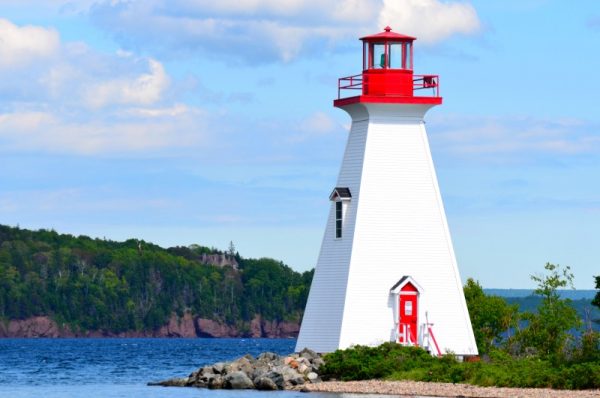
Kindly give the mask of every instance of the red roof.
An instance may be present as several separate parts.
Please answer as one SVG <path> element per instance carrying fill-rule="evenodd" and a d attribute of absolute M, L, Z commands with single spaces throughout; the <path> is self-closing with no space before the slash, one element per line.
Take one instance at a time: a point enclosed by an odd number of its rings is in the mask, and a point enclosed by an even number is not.
<path fill-rule="evenodd" d="M 401 40 L 405 41 L 408 40 L 412 41 L 417 39 L 414 37 L 397 33 L 391 32 L 392 29 L 388 26 L 385 27 L 383 32 L 367 36 L 360 38 L 360 40 L 373 41 L 384 39 L 385 40 Z"/>

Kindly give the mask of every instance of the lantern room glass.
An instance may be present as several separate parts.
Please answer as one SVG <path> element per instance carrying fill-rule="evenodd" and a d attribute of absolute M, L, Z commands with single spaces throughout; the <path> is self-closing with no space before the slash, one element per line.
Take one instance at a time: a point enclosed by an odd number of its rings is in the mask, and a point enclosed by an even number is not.
<path fill-rule="evenodd" d="M 399 69 L 412 70 L 412 42 L 387 42 L 375 43 L 364 42 L 363 51 L 363 70 L 370 69 Z"/>

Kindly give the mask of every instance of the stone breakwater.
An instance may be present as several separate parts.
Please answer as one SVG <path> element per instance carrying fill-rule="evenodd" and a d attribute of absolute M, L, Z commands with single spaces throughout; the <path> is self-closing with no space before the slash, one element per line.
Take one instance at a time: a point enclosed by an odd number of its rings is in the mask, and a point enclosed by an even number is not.
<path fill-rule="evenodd" d="M 282 356 L 272 353 L 263 353 L 255 358 L 249 354 L 230 362 L 221 362 L 200 368 L 184 378 L 176 378 L 154 383 L 147 383 L 149 385 L 209 388 L 210 389 L 250 389 L 267 390 L 300 389 L 306 384 L 319 383 L 321 380 L 317 372 L 324 362 L 321 356 L 310 350 L 306 349 L 298 353 Z"/>

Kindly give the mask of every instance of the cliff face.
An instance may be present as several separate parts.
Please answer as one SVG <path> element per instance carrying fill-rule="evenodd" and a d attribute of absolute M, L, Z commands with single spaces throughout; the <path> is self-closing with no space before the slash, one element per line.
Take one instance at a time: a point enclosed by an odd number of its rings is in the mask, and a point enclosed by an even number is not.
<path fill-rule="evenodd" d="M 240 337 L 263 338 L 293 338 L 297 337 L 300 325 L 296 322 L 263 321 L 258 315 L 250 322 L 243 323 L 239 326 L 228 325 L 219 321 L 192 316 L 191 314 L 187 313 L 182 317 L 173 314 L 166 325 L 155 331 L 132 331 L 117 333 L 99 330 L 82 332 L 74 331 L 67 325 L 59 325 L 53 320 L 47 316 L 39 316 L 21 320 L 12 320 L 5 322 L 0 322 L 0 337 L 8 338 L 57 338 L 80 337 L 161 337 L 187 338 L 202 337 Z"/>

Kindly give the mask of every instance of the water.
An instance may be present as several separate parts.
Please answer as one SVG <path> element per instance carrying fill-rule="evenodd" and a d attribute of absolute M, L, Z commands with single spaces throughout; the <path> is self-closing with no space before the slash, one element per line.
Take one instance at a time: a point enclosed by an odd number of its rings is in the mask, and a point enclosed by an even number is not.
<path fill-rule="evenodd" d="M 0 339 L 0 398 L 14 398 L 31 397 L 54 398 L 129 398 L 133 397 L 164 398 L 240 398 L 244 397 L 267 398 L 335 398 L 357 396 L 353 394 L 304 393 L 284 391 L 273 392 L 213 390 L 191 388 L 161 387 L 146 386 L 146 382 L 186 376 L 199 367 L 221 361 L 228 361 L 249 353 L 255 356 L 267 351 L 283 354 L 293 352 L 296 340 L 286 339 Z"/>

